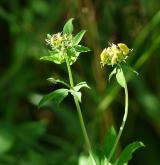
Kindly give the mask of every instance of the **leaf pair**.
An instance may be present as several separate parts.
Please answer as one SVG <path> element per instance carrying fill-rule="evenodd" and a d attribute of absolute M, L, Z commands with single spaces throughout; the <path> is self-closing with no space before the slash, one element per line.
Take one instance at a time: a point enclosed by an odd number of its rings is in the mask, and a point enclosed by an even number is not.
<path fill-rule="evenodd" d="M 82 87 L 86 87 L 89 88 L 89 87 L 86 82 L 82 82 L 78 84 L 72 89 L 71 89 L 69 85 L 63 81 L 54 79 L 55 78 L 49 78 L 48 80 L 53 83 L 56 84 L 56 83 L 60 83 L 66 86 L 67 87 L 69 87 L 69 89 L 63 88 L 56 90 L 44 96 L 40 101 L 38 106 L 39 108 L 47 102 L 51 100 L 55 103 L 58 104 L 60 104 L 64 99 L 64 98 L 68 96 L 69 92 L 72 93 L 70 94 L 77 98 L 80 103 L 81 101 L 81 92 L 79 91 Z"/>

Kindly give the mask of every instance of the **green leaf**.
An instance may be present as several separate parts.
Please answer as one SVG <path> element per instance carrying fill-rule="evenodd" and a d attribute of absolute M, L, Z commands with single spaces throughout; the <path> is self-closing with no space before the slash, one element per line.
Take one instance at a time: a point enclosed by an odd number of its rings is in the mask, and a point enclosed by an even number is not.
<path fill-rule="evenodd" d="M 115 73 L 116 75 L 117 69 L 118 68 L 114 68 L 112 72 L 110 73 L 109 78 L 109 82 L 110 80 Z"/>
<path fill-rule="evenodd" d="M 111 126 L 108 130 L 105 136 L 103 144 L 103 150 L 106 157 L 108 157 L 110 153 L 110 152 L 113 147 L 116 137 L 116 132 L 113 126 Z M 114 154 L 111 160 L 112 161 L 116 160 L 115 159 L 115 154 Z"/>
<path fill-rule="evenodd" d="M 89 48 L 81 45 L 78 45 L 74 46 L 74 47 L 76 51 L 81 53 L 82 52 L 86 52 L 91 51 Z"/>
<path fill-rule="evenodd" d="M 62 63 L 58 56 L 54 55 L 56 56 L 44 56 L 39 59 L 41 60 L 53 62 L 57 64 L 61 64 Z"/>
<path fill-rule="evenodd" d="M 81 31 L 77 34 L 76 35 L 73 39 L 73 46 L 80 44 L 79 43 L 82 39 L 86 31 L 87 30 L 83 30 Z"/>
<path fill-rule="evenodd" d="M 69 88 L 70 88 L 70 85 L 65 82 L 61 80 L 50 77 L 50 78 L 47 79 L 48 81 L 54 84 L 60 83 L 64 85 Z"/>
<path fill-rule="evenodd" d="M 87 84 L 86 82 L 82 82 L 78 83 L 75 87 L 74 85 L 74 90 L 77 91 L 78 91 L 83 87 L 90 88 Z"/>
<path fill-rule="evenodd" d="M 123 64 L 123 68 L 128 70 L 129 71 L 133 73 L 137 76 L 140 74 L 135 70 L 129 66 L 125 64 L 124 66 Z"/>
<path fill-rule="evenodd" d="M 135 142 L 134 142 L 130 144 L 124 149 L 117 162 L 116 165 L 125 165 L 123 164 L 128 163 L 128 161 L 132 159 L 132 156 L 133 152 L 134 152 L 141 147 L 142 147 L 146 146 L 142 143 L 143 142 L 137 141 Z"/>
<path fill-rule="evenodd" d="M 80 54 L 79 52 L 74 52 L 76 51 L 72 48 L 70 49 L 68 49 L 67 52 L 69 64 L 72 65 L 77 59 Z"/>
<path fill-rule="evenodd" d="M 73 23 L 72 25 L 73 18 L 70 18 L 65 24 L 63 28 L 63 33 L 67 34 L 71 34 L 73 31 Z"/>
<path fill-rule="evenodd" d="M 72 95 L 77 98 L 80 103 L 81 101 L 81 92 L 77 92 L 77 91 L 70 89 L 72 90 L 69 90 Z"/>
<path fill-rule="evenodd" d="M 40 107 L 46 102 L 50 100 L 52 100 L 57 104 L 61 103 L 63 100 L 68 94 L 69 90 L 67 89 L 61 88 L 63 89 L 59 89 L 52 92 L 44 96 L 40 101 L 38 107 Z"/>
<path fill-rule="evenodd" d="M 126 82 L 122 68 L 118 68 L 117 70 L 116 77 L 117 81 L 121 87 L 122 86 L 124 89 L 126 86 Z"/>
<path fill-rule="evenodd" d="M 40 58 L 40 60 L 49 61 L 53 62 L 57 64 L 61 64 L 61 63 L 65 62 L 65 60 L 63 54 L 60 52 L 58 53 L 54 51 L 49 51 L 50 55 L 48 56 L 44 56 Z"/>

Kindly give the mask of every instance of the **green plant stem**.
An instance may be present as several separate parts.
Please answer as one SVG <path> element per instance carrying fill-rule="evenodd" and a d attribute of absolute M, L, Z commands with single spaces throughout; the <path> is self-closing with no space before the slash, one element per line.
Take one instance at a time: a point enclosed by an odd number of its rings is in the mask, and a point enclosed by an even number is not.
<path fill-rule="evenodd" d="M 86 129 L 83 118 L 79 102 L 77 98 L 75 96 L 74 98 L 75 104 L 76 106 L 79 119 L 83 134 L 87 147 L 87 148 L 89 152 L 89 154 L 92 160 L 93 164 L 94 165 L 96 165 L 96 163 L 93 157 L 93 154 L 90 142 Z M 72 89 L 74 88 L 74 84 L 71 70 L 69 62 L 67 56 L 66 58 L 66 62 L 68 71 L 70 84 Z"/>
<path fill-rule="evenodd" d="M 117 147 L 117 145 L 119 141 L 123 131 L 126 121 L 128 113 L 128 91 L 127 84 L 124 89 L 125 91 L 125 112 L 123 118 L 122 124 L 121 125 L 116 139 L 112 149 L 110 153 L 108 159 L 108 163 L 110 161 Z"/>

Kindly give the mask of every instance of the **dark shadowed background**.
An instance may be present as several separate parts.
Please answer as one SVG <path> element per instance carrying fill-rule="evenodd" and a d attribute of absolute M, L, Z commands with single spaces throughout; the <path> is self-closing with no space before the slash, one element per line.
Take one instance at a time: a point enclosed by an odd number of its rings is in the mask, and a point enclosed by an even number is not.
<path fill-rule="evenodd" d="M 131 165 L 158 165 L 160 161 L 160 67 L 160 0 L 61 0 L 1 0 L 0 3 L 0 164 L 7 165 L 76 165 L 80 154 L 85 152 L 85 146 L 74 103 L 71 96 L 65 99 L 59 107 L 52 103 L 52 101 L 40 109 L 37 108 L 37 103 L 42 96 L 53 90 L 58 89 L 61 85 L 52 85 L 45 80 L 51 76 L 68 81 L 66 66 L 40 61 L 39 57 L 48 54 L 45 39 L 47 33 L 56 33 L 62 30 L 64 24 L 70 17 L 74 17 L 75 33 L 85 28 L 87 32 L 83 40 L 84 45 L 89 47 L 93 50 L 88 53 L 81 54 L 78 60 L 72 67 L 75 82 L 86 81 L 92 89 L 83 89 L 82 105 L 82 110 L 90 137 L 94 146 L 102 143 L 106 132 L 109 126 L 113 124 L 117 130 L 121 122 L 124 110 L 124 96 L 123 91 L 117 84 L 114 79 L 109 83 L 107 79 L 111 69 L 110 67 L 101 68 L 99 55 L 103 48 L 107 47 L 109 43 L 125 42 L 133 51 L 129 61 L 132 67 L 139 72 L 139 76 L 132 74 L 128 82 L 129 94 L 129 114 L 126 126 L 122 136 L 119 151 L 128 143 L 137 140 L 143 141 L 146 147 L 139 150 L 134 154 L 134 158 L 130 162 Z"/>

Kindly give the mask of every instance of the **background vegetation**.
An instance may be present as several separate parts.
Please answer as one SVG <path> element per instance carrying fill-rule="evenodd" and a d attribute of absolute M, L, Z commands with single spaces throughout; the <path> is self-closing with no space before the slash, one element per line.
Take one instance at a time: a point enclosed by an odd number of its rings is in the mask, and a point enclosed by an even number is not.
<path fill-rule="evenodd" d="M 79 59 L 73 66 L 74 78 L 77 83 L 84 79 L 91 86 L 91 90 L 83 89 L 82 107 L 83 113 L 89 134 L 94 146 L 102 144 L 107 130 L 110 125 L 114 124 L 115 128 L 119 128 L 124 110 L 124 99 L 123 92 L 114 80 L 108 83 L 107 78 L 109 72 L 109 68 L 101 68 L 99 55 L 102 49 L 108 45 L 108 42 L 123 42 L 133 49 L 133 54 L 130 60 L 131 65 L 141 74 L 137 77 L 133 74 L 129 80 L 129 115 L 119 150 L 130 142 L 137 140 L 143 141 L 146 147 L 136 152 L 133 159 L 130 163 L 132 165 L 158 165 L 160 161 L 159 155 L 160 155 L 159 145 L 160 137 L 160 68 L 160 0 L 117 0 L 113 1 L 109 0 L 17 0 L 11 1 L 1 0 L 0 3 L 0 164 L 5 165 L 58 165 L 63 164 L 67 165 L 77 164 L 79 155 L 85 152 L 85 146 L 72 97 L 66 99 L 59 108 L 51 102 L 46 106 L 40 109 L 37 108 L 37 104 L 41 96 L 59 87 L 59 85 L 53 86 L 45 80 L 51 76 L 67 80 L 66 68 L 61 66 L 46 62 L 39 61 L 39 57 L 48 53 L 44 41 L 47 33 L 55 33 L 62 30 L 64 24 L 68 18 L 75 17 L 75 33 L 82 29 L 88 30 L 83 41 L 93 52 L 82 54 Z"/>

